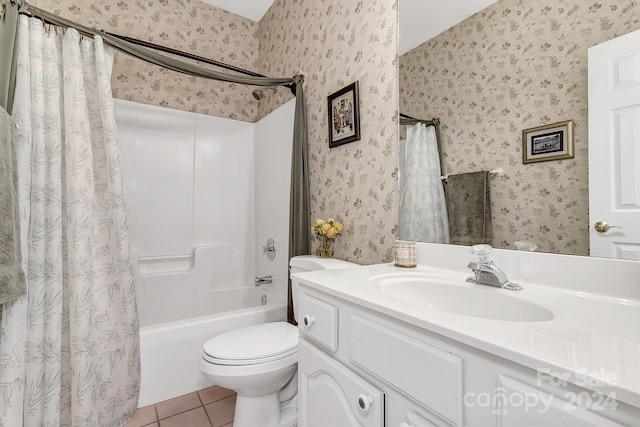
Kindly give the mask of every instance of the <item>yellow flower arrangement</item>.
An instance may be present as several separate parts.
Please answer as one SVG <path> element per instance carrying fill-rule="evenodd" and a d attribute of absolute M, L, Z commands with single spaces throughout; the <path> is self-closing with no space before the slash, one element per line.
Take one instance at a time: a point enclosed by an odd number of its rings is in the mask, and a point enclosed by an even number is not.
<path fill-rule="evenodd" d="M 320 241 L 320 245 L 318 249 L 316 249 L 316 255 L 322 257 L 333 257 L 333 245 L 335 237 L 341 234 L 343 227 L 341 223 L 331 218 L 326 220 L 316 219 L 311 229 L 311 233 Z"/>

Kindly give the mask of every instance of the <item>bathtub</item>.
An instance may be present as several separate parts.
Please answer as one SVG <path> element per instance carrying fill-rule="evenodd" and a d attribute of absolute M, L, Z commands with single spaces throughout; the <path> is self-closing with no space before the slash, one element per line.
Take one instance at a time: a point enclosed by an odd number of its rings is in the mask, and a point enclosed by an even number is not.
<path fill-rule="evenodd" d="M 274 293 L 272 289 L 286 288 L 286 282 L 274 280 L 272 284 L 257 287 L 252 283 L 217 292 L 216 299 L 227 311 L 219 313 L 140 327 L 141 383 L 139 399 L 139 407 L 141 407 L 207 387 L 212 385 L 198 369 L 203 345 L 211 337 L 236 328 L 262 323 L 286 320 L 286 299 Z"/>

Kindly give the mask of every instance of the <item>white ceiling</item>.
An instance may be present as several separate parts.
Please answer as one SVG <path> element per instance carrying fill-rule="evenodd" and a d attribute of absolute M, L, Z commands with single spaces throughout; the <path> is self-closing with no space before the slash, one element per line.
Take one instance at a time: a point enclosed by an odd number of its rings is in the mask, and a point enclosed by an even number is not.
<path fill-rule="evenodd" d="M 448 29 L 495 2 L 497 0 L 399 0 L 399 54 L 401 55 Z"/>
<path fill-rule="evenodd" d="M 250 19 L 257 22 L 261 19 L 275 0 L 200 0 L 216 7 Z"/>
<path fill-rule="evenodd" d="M 400 30 L 399 45 L 400 56 L 495 2 L 497 0 L 399 0 L 399 26 Z M 204 2 L 257 22 L 262 18 L 275 0 L 201 0 Z"/>

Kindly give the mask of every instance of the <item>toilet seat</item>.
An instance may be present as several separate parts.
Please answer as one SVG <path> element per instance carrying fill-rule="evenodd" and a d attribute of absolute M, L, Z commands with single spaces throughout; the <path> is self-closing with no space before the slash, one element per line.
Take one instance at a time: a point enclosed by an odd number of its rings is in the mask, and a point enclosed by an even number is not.
<path fill-rule="evenodd" d="M 287 352 L 267 357 L 261 358 L 250 359 L 234 360 L 215 358 L 204 352 L 202 356 L 204 360 L 210 363 L 218 365 L 233 366 L 242 366 L 258 364 L 266 363 L 282 359 L 297 353 L 297 348 Z"/>
<path fill-rule="evenodd" d="M 242 366 L 266 363 L 286 358 L 297 353 L 298 349 L 298 328 L 286 322 L 274 322 L 249 326 L 226 332 L 210 339 L 203 345 L 203 359 L 209 363 L 228 366 Z"/>

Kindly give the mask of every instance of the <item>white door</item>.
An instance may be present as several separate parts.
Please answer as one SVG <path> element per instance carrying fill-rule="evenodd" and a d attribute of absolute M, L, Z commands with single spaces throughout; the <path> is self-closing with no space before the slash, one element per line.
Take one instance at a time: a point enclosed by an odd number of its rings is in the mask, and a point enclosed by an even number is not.
<path fill-rule="evenodd" d="M 640 261 L 640 30 L 589 48 L 588 54 L 589 114 L 589 168 L 590 250 L 591 256 L 636 260 Z M 600 226 L 600 232 L 596 231 L 598 221 Z M 608 228 L 603 222 L 615 227 Z"/>
<path fill-rule="evenodd" d="M 300 427 L 331 427 L 335 426 L 370 427 L 382 427 L 384 423 L 384 394 L 376 388 L 335 360 L 331 358 L 302 339 L 299 343 L 299 363 L 298 367 L 299 383 L 298 395 L 299 399 L 298 420 Z"/>

